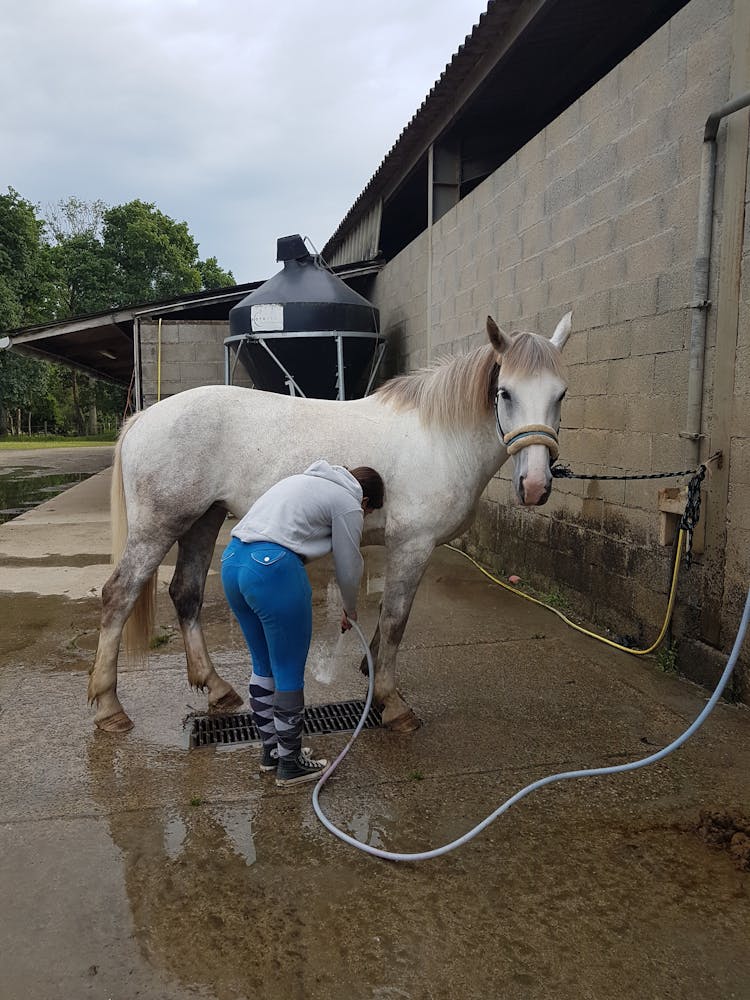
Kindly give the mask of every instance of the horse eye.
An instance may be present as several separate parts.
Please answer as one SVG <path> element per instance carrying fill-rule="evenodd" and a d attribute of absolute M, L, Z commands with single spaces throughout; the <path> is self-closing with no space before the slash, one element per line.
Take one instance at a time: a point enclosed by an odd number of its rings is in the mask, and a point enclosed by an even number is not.
<path fill-rule="evenodd" d="M 565 388 L 558 398 L 558 404 L 561 404 L 565 398 L 567 394 L 567 388 L 566 390 Z"/>
<path fill-rule="evenodd" d="M 498 390 L 499 396 L 505 401 L 509 401 L 511 398 L 511 396 L 507 389 L 501 387 Z"/>

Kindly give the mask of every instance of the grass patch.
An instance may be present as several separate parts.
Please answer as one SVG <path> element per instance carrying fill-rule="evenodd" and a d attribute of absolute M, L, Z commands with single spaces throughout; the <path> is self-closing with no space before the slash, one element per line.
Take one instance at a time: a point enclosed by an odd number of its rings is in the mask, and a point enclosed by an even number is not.
<path fill-rule="evenodd" d="M 549 592 L 542 594 L 540 599 L 546 604 L 567 614 L 570 609 L 569 603 L 565 596 L 558 590 L 554 589 Z"/>
<path fill-rule="evenodd" d="M 167 627 L 160 632 L 152 637 L 149 644 L 151 650 L 155 650 L 167 645 L 176 634 L 174 629 Z"/>
<path fill-rule="evenodd" d="M 116 435 L 82 438 L 70 438 L 46 436 L 35 436 L 31 438 L 7 437 L 0 438 L 0 450 L 37 450 L 54 448 L 101 447 L 114 445 L 116 439 Z"/>
<path fill-rule="evenodd" d="M 678 663 L 678 655 L 677 644 L 673 640 L 669 645 L 663 644 L 656 653 L 656 658 L 657 664 L 660 670 L 665 673 L 677 673 Z"/>

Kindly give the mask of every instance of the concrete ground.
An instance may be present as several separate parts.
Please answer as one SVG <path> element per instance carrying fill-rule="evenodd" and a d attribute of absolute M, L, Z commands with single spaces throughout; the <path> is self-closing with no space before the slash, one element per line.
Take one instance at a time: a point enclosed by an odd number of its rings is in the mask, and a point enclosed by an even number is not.
<path fill-rule="evenodd" d="M 310 1000 L 505 998 L 702 1000 L 750 997 L 750 872 L 743 870 L 743 826 L 750 811 L 750 716 L 746 708 L 722 704 L 685 748 L 659 764 L 631 774 L 561 783 L 531 794 L 461 850 L 436 861 L 397 865 L 365 856 L 331 838 L 312 813 L 310 785 L 283 792 L 257 773 L 257 748 L 188 750 L 184 716 L 205 709 L 205 697 L 188 689 L 176 623 L 162 582 L 158 618 L 162 640 L 147 669 L 121 669 L 119 692 L 137 727 L 120 738 L 95 731 L 86 699 L 87 672 L 96 642 L 99 591 L 109 572 L 106 471 L 0 528 L 0 882 L 0 995 L 3 999 L 106 998 Z M 357 838 L 398 851 L 420 850 L 452 840 L 486 816 L 518 788 L 548 773 L 639 759 L 672 741 L 701 710 L 707 692 L 577 634 L 549 613 L 500 590 L 455 552 L 438 551 L 419 591 L 400 654 L 400 687 L 425 724 L 411 736 L 366 730 L 321 797 L 332 819 Z M 356 640 L 337 633 L 338 603 L 326 561 L 311 567 L 315 593 L 315 637 L 309 663 L 309 703 L 365 696 Z M 242 691 L 248 678 L 247 654 L 214 572 L 208 580 L 205 629 L 219 671 Z M 369 549 L 360 621 L 373 629 L 382 585 L 382 556 Z M 313 737 L 314 752 L 333 756 L 347 737 Z"/>

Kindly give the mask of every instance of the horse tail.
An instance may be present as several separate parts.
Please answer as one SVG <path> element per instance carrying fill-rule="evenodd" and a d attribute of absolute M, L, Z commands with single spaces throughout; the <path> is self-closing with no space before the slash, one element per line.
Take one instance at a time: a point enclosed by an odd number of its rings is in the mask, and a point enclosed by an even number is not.
<path fill-rule="evenodd" d="M 142 661 L 148 653 L 155 617 L 157 574 L 155 571 L 141 591 L 122 632 L 127 656 L 130 661 Z M 124 423 L 115 448 L 110 497 L 110 512 L 112 547 L 112 562 L 117 565 L 125 549 L 128 533 L 127 509 L 122 471 L 121 452 L 123 440 L 133 423 L 142 415 L 142 410 L 132 416 Z"/>

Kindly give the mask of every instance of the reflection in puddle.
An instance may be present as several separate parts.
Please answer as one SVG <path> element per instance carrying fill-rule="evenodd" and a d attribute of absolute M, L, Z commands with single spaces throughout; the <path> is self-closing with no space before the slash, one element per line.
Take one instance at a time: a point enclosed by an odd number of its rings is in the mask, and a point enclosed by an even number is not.
<path fill-rule="evenodd" d="M 61 493 L 67 486 L 88 479 L 91 473 L 59 473 L 51 474 L 47 469 L 31 467 L 10 467 L 0 471 L 0 523 L 10 520 Z"/>
<path fill-rule="evenodd" d="M 176 859 L 182 852 L 187 832 L 185 824 L 180 816 L 174 816 L 165 823 L 164 832 L 164 845 L 166 854 L 170 860 Z"/>
<path fill-rule="evenodd" d="M 362 813 L 351 815 L 346 825 L 348 828 L 347 832 L 358 841 L 380 849 L 386 849 L 386 845 L 383 839 L 384 830 L 376 826 L 368 815 Z"/>

